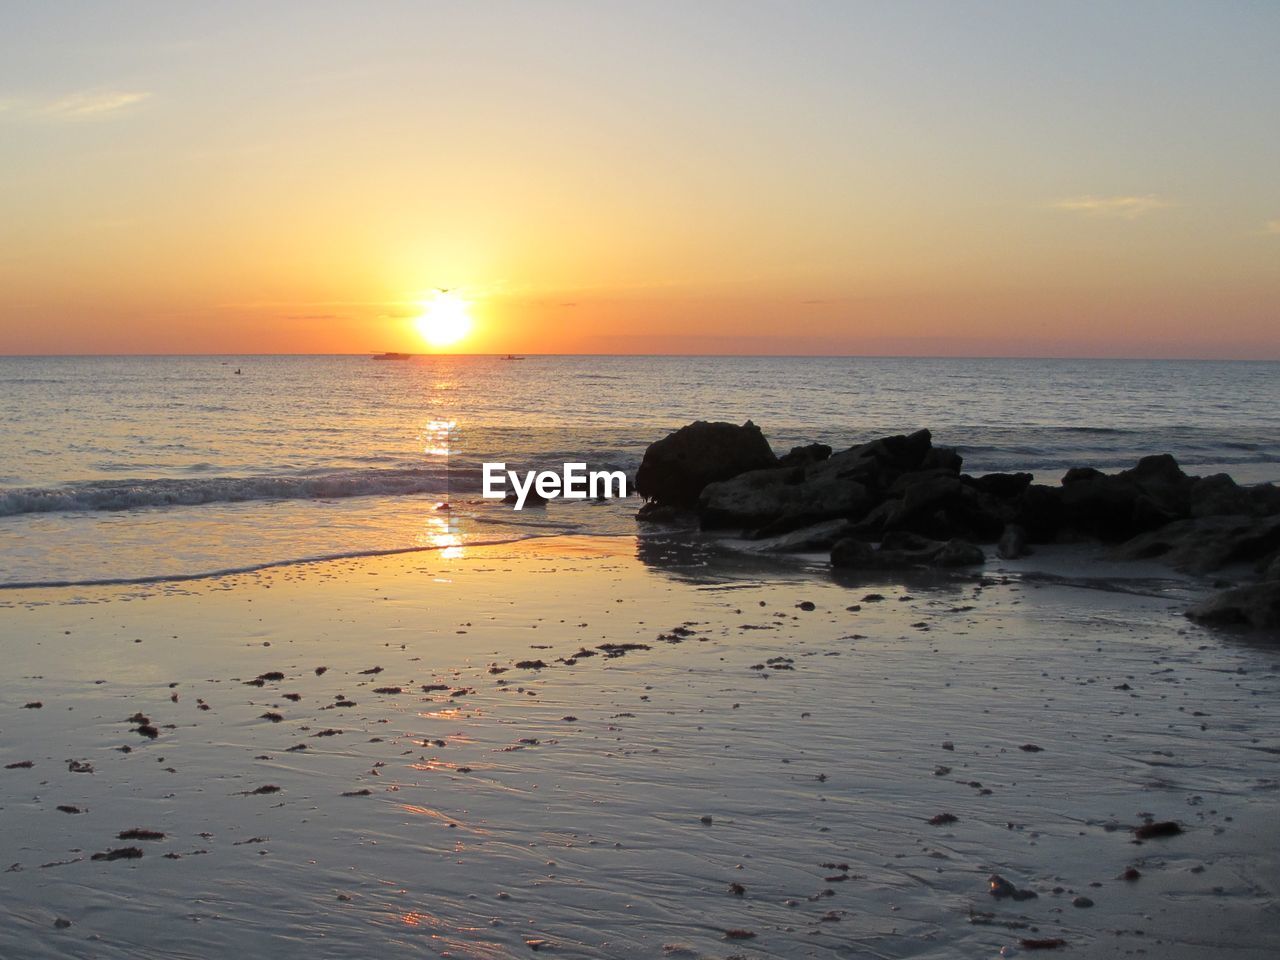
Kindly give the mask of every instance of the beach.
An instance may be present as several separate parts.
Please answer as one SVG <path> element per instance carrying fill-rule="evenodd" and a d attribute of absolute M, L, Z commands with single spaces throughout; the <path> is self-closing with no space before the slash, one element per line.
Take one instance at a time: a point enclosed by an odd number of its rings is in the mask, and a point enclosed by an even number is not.
<path fill-rule="evenodd" d="M 8 590 L 1 597 L 9 668 L 0 727 L 4 957 L 408 956 L 723 957 L 990 957 L 1057 945 L 1076 957 L 1271 957 L 1279 948 L 1280 861 L 1276 849 L 1279 660 L 1267 642 L 1192 625 L 1181 612 L 1206 584 L 1144 564 L 1107 565 L 1088 546 L 1042 550 L 1035 561 L 992 561 L 982 570 L 839 575 L 814 560 L 762 558 L 688 535 L 556 537 L 283 567 L 185 582 Z M 1136 828 L 1169 821 L 1169 834 L 1142 838 Z M 993 897 L 993 874 L 1019 893 Z"/>
<path fill-rule="evenodd" d="M 0 45 L 0 960 L 754 960 L 963 960 L 1047 955 L 1087 960 L 1280 959 L 1280 110 L 1280 5 L 822 2 L 258 3 L 141 3 L 4 5 Z"/>

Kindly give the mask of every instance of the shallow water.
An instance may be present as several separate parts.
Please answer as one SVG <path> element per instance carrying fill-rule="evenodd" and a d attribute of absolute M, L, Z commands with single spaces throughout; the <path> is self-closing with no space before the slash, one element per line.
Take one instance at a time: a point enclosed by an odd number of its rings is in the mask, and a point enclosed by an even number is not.
<path fill-rule="evenodd" d="M 634 532 L 634 504 L 560 503 L 519 513 L 492 502 L 479 502 L 478 464 L 489 459 L 528 469 L 582 460 L 595 469 L 635 469 L 645 445 L 692 419 L 756 420 L 779 450 L 816 439 L 842 447 L 878 436 L 929 426 L 937 443 L 960 448 L 969 471 L 1026 470 L 1051 483 L 1073 464 L 1118 469 L 1151 452 L 1173 452 L 1193 474 L 1227 470 L 1243 483 L 1280 478 L 1280 366 L 1274 363 L 840 358 L 642 357 L 417 358 L 401 362 L 373 362 L 368 357 L 0 358 L 0 584 L 189 575 L 320 556 L 465 543 L 551 532 L 608 535 Z M 444 499 L 455 508 L 446 516 L 434 509 Z"/>
<path fill-rule="evenodd" d="M 3 616 L 14 628 L 1 722 L 3 762 L 35 765 L 0 771 L 0 864 L 0 955 L 33 957 L 394 956 L 498 957 L 529 954 L 526 940 L 545 940 L 548 955 L 576 957 L 991 957 L 1024 937 L 1065 938 L 1072 956 L 1271 957 L 1280 946 L 1275 825 L 1280 795 L 1277 652 L 1190 627 L 1178 613 L 1187 582 L 1142 576 L 1129 593 L 1006 577 L 841 583 L 801 565 L 761 567 L 698 545 L 592 538 L 293 568 L 188 586 L 8 592 Z M 115 834 L 136 826 L 165 832 L 137 861 L 91 862 L 89 854 L 128 845 Z M 1130 829 L 1146 815 L 1182 822 L 1184 834 L 1135 845 Z M 1026 902 L 994 901 L 985 890 L 992 871 L 1040 895 Z M 556 662 L 602 642 L 642 642 L 652 649 Z M 132 733 L 134 711 L 154 719 L 157 740 Z M 243 682 L 273 669 L 286 675 L 256 688 Z M 92 774 L 69 771 L 68 758 L 93 764 Z M 944 811 L 959 819 L 941 827 L 926 822 Z M 523 659 L 543 659 L 546 669 L 514 668 Z"/>

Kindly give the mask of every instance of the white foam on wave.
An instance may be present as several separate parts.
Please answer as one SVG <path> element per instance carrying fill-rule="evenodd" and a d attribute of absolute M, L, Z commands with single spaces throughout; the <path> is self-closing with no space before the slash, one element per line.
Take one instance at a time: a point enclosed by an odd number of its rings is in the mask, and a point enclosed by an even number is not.
<path fill-rule="evenodd" d="M 52 487 L 27 487 L 0 491 L 0 516 L 67 511 L 121 511 L 160 506 L 181 506 L 261 500 L 332 499 L 366 496 L 389 496 L 447 492 L 449 475 L 445 469 L 389 469 L 338 472 L 311 476 L 263 476 L 190 479 L 169 478 L 79 482 Z"/>

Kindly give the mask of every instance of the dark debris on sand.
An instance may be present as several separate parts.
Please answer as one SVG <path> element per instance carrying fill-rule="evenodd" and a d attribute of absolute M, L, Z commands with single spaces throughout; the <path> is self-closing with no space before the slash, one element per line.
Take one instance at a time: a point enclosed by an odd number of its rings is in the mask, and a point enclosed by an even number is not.
<path fill-rule="evenodd" d="M 123 859 L 137 859 L 143 857 L 145 852 L 140 848 L 131 846 L 131 847 L 116 848 L 104 852 L 94 853 L 90 859 L 94 861 L 111 861 Z"/>
<path fill-rule="evenodd" d="M 1176 821 L 1162 821 L 1160 822 L 1148 822 L 1133 829 L 1134 837 L 1141 840 L 1178 835 L 1185 831 Z"/>

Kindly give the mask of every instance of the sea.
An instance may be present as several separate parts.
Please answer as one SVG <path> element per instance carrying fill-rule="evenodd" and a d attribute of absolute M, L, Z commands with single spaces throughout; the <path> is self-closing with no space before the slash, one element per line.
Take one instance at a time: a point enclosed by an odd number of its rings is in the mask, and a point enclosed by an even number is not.
<path fill-rule="evenodd" d="M 421 356 L 388 361 L 354 356 L 0 357 L 0 587 L 173 582 L 326 559 L 419 550 L 464 551 L 470 545 L 538 536 L 635 534 L 637 499 L 560 501 L 522 510 L 481 496 L 480 464 L 501 461 L 510 469 L 560 470 L 565 461 L 633 474 L 648 444 L 694 419 L 756 422 L 779 453 L 814 440 L 842 449 L 874 438 L 928 427 L 936 444 L 958 448 L 967 472 L 1030 471 L 1039 482 L 1056 483 L 1071 465 L 1123 470 L 1147 453 L 1172 453 L 1191 474 L 1227 473 L 1243 484 L 1280 481 L 1280 363 L 1148 360 L 599 356 Z"/>

